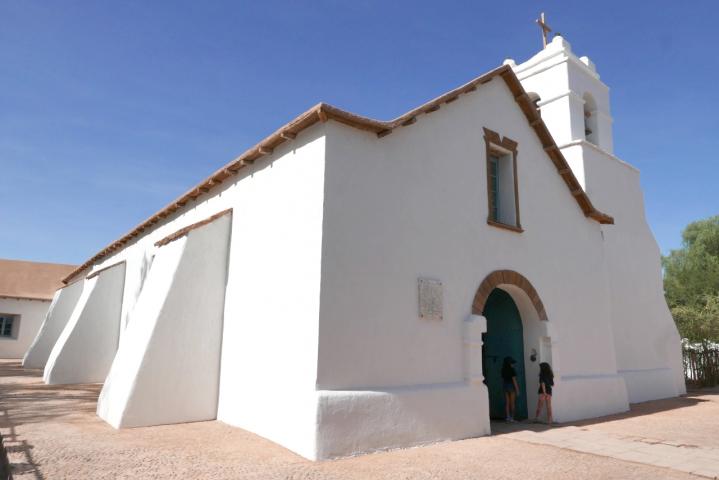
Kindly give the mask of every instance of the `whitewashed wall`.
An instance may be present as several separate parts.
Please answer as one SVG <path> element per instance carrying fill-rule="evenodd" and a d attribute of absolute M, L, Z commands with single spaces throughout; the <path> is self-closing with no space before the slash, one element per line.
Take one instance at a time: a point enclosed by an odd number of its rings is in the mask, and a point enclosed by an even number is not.
<path fill-rule="evenodd" d="M 281 158 L 273 163 L 257 165 L 251 181 L 238 183 L 232 229 L 232 241 L 225 312 L 218 419 L 260 434 L 310 458 L 314 458 L 317 415 L 315 389 L 316 382 L 324 187 L 325 151 L 324 126 L 319 125 L 298 136 L 296 140 L 274 151 Z"/>
<path fill-rule="evenodd" d="M 13 338 L 0 337 L 0 358 L 15 359 L 23 357 L 36 336 L 51 305 L 51 301 L 18 299 L 14 298 L 0 298 L 0 314 L 7 314 L 18 315 L 13 326 Z"/>
<path fill-rule="evenodd" d="M 429 415 L 434 408 L 451 409 L 456 418 L 489 420 L 487 411 L 460 408 L 450 401 L 450 386 L 462 381 L 462 321 L 469 315 L 475 291 L 485 276 L 497 269 L 513 269 L 528 278 L 540 295 L 557 338 L 551 339 L 554 368 L 558 376 L 556 415 L 557 420 L 585 418 L 628 409 L 622 378 L 617 373 L 601 226 L 584 216 L 502 81 L 496 79 L 471 94 L 382 139 L 333 123 L 328 126 L 326 190 L 318 378 L 318 388 L 335 397 L 338 390 L 352 391 L 354 396 L 401 387 L 424 388 L 429 392 L 447 386 L 447 397 L 416 416 Z M 486 162 L 482 127 L 487 127 L 518 142 L 518 164 L 520 213 L 525 233 L 519 234 L 487 226 Z M 432 277 L 444 282 L 444 321 L 427 321 L 417 318 L 417 277 Z M 344 434 L 351 435 L 352 429 L 381 422 L 368 408 L 368 416 L 346 425 Z M 537 362 L 526 371 L 529 382 L 538 372 Z M 434 440 L 417 436 L 416 443 Z M 395 428 L 412 428 L 409 422 Z M 330 425 L 319 424 L 320 433 Z"/>
<path fill-rule="evenodd" d="M 155 242 L 178 230 L 228 208 L 234 209 L 224 311 L 223 341 L 217 417 L 222 421 L 248 429 L 312 458 L 315 453 L 317 402 L 315 393 L 319 311 L 321 247 L 324 189 L 324 125 L 319 124 L 300 133 L 295 140 L 284 144 L 240 172 L 234 182 L 228 182 L 196 202 L 191 202 L 124 248 L 93 266 L 92 272 L 124 260 L 126 266 L 121 312 L 120 350 L 139 348 L 128 322 L 133 322 L 133 312 L 154 267 L 153 257 L 158 251 Z M 186 399 L 179 396 L 168 400 L 167 409 L 175 411 L 182 409 Z M 121 425 L 120 414 L 109 407 L 103 415 L 114 424 Z M 73 356 L 86 354 L 90 344 L 72 345 Z M 163 423 L 163 416 L 143 416 L 143 424 Z M 173 275 L 166 268 L 152 275 Z M 71 346 L 56 345 L 59 354 Z M 84 280 L 86 290 L 93 286 L 91 280 Z M 128 383 L 128 377 L 113 381 Z"/>
<path fill-rule="evenodd" d="M 97 410 L 99 416 L 117 428 L 208 420 L 216 418 L 219 388 L 221 343 L 231 215 L 228 214 L 159 249 L 155 257 L 138 301 L 129 318 L 124 342 L 118 351 L 99 398 Z"/>
<path fill-rule="evenodd" d="M 52 349 L 63 330 L 73 311 L 82 291 L 84 285 L 84 281 L 78 281 L 58 290 L 55 294 L 51 305 L 49 308 L 41 326 L 23 359 L 23 367 L 30 368 L 44 368 L 48 359 Z"/>
<path fill-rule="evenodd" d="M 612 302 L 612 319 L 617 356 L 618 367 L 626 382 L 631 402 L 637 402 L 677 396 L 686 392 L 681 355 L 680 338 L 664 297 L 659 248 L 645 219 L 643 198 L 638 171 L 629 165 L 598 150 L 590 144 L 582 143 L 567 148 L 574 150 L 582 150 L 588 186 L 597 205 L 605 210 L 615 212 L 615 225 L 603 228 Z"/>
<path fill-rule="evenodd" d="M 85 285 L 69 319 L 53 348 L 44 369 L 43 380 L 48 384 L 102 383 L 108 372 L 117 349 L 120 332 L 120 320 L 121 302 L 125 273 L 125 264 L 120 264 L 101 272 L 97 275 L 85 281 Z"/>

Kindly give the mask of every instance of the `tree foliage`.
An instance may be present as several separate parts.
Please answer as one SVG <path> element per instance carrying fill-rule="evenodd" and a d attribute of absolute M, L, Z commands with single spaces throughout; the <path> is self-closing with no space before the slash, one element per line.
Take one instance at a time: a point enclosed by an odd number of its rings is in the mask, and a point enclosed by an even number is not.
<path fill-rule="evenodd" d="M 683 245 L 680 249 L 672 250 L 668 256 L 662 258 L 664 273 L 664 286 L 666 298 L 681 335 L 693 342 L 710 340 L 719 342 L 719 215 L 687 225 L 682 234 Z"/>

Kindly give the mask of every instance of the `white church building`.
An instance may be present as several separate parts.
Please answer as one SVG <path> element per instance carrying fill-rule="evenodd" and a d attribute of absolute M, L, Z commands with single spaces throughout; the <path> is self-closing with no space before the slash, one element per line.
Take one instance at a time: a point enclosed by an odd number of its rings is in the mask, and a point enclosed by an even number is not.
<path fill-rule="evenodd" d="M 491 434 L 491 419 L 504 413 L 498 375 L 504 355 L 518 359 L 520 419 L 535 405 L 540 361 L 550 362 L 555 372 L 554 419 L 564 422 L 626 411 L 631 403 L 685 394 L 679 337 L 663 296 L 659 250 L 646 221 L 638 170 L 613 154 L 609 92 L 589 58 L 575 56 L 567 41 L 557 35 L 546 48 L 521 65 L 511 61 L 391 121 L 377 121 L 324 104 L 315 105 L 81 265 L 68 276 L 23 364 L 43 370 L 48 384 L 103 382 L 97 414 L 116 429 L 215 419 L 254 432 L 310 459 L 324 459 L 384 449 Z"/>

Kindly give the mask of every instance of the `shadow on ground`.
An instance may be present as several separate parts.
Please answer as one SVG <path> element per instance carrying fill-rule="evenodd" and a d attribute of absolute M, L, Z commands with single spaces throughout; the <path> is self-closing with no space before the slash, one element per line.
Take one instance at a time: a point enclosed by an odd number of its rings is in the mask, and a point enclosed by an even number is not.
<path fill-rule="evenodd" d="M 20 361 L 10 361 L 4 360 L 0 369 L 0 408 L 7 412 L 7 408 L 12 405 L 12 419 L 6 414 L 0 417 L 0 428 L 7 428 L 28 423 L 44 422 L 58 417 L 73 416 L 84 413 L 95 412 L 97 400 L 103 384 L 47 385 L 41 382 L 43 369 L 27 369 L 23 368 Z"/>
<path fill-rule="evenodd" d="M 24 369 L 20 362 L 9 362 L 5 361 L 0 369 L 0 427 L 6 451 L 11 459 L 10 466 L 13 475 L 30 475 L 37 480 L 41 480 L 45 478 L 33 456 L 33 445 L 17 433 L 17 427 L 25 424 L 47 422 L 64 416 L 64 422 L 73 422 L 74 417 L 80 419 L 88 413 L 94 414 L 102 384 L 60 385 L 46 385 L 41 382 L 42 369 Z M 14 376 L 22 381 L 12 382 Z"/>
<path fill-rule="evenodd" d="M 12 420 L 8 420 L 7 416 L 0 417 L 0 428 L 10 427 L 10 423 L 15 426 L 30 423 L 44 422 L 58 417 L 73 416 L 84 413 L 91 413 L 95 412 L 101 385 L 73 385 L 71 390 L 65 386 L 56 386 L 32 384 L 24 385 L 0 385 L 0 409 L 5 409 L 12 403 Z"/>
<path fill-rule="evenodd" d="M 24 474 L 32 474 L 36 480 L 44 480 L 45 478 L 33 457 L 33 446 L 24 439 L 19 437 L 17 434 L 15 426 L 10 418 L 7 409 L 0 410 L 0 421 L 3 434 L 2 435 L 3 444 L 8 456 L 13 454 L 13 458 L 17 458 L 16 454 L 21 454 L 22 462 L 15 461 L 9 462 L 10 472 L 15 475 Z"/>
<path fill-rule="evenodd" d="M 706 395 L 719 393 L 719 387 L 692 390 L 685 396 L 634 404 L 630 404 L 630 410 L 626 412 L 590 419 L 572 422 L 556 423 L 550 426 L 545 423 L 528 420 L 511 423 L 500 421 L 491 421 L 491 427 L 492 435 L 502 435 L 524 430 L 539 432 L 554 428 L 559 428 L 569 426 L 575 426 L 579 427 L 597 425 L 603 423 L 655 414 L 663 412 L 696 406 L 698 404 L 712 401 L 701 397 Z"/>
<path fill-rule="evenodd" d="M 15 361 L 6 361 L 3 364 L 3 368 L 0 369 L 0 377 L 42 377 L 43 373 L 43 369 L 34 369 L 26 368 L 22 367 L 21 360 Z"/>

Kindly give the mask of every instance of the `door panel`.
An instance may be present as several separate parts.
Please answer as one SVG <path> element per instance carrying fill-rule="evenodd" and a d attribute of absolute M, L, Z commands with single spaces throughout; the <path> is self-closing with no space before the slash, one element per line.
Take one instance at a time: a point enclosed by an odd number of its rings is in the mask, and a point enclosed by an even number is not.
<path fill-rule="evenodd" d="M 483 336 L 483 362 L 482 366 L 486 384 L 489 392 L 490 418 L 495 419 L 505 419 L 505 403 L 501 373 L 502 364 L 505 357 L 510 356 L 516 360 L 515 368 L 520 389 L 520 393 L 516 400 L 516 419 L 527 419 L 526 385 L 524 367 L 523 332 L 521 317 L 515 304 L 510 295 L 501 289 L 495 289 L 489 296 L 483 313 L 487 321 L 487 332 Z"/>

